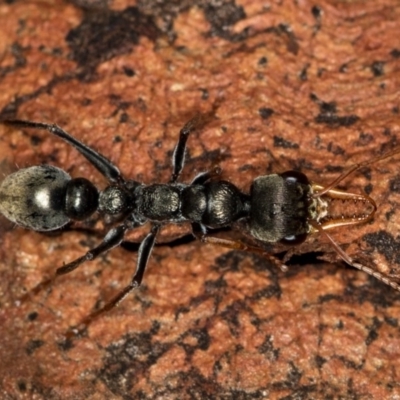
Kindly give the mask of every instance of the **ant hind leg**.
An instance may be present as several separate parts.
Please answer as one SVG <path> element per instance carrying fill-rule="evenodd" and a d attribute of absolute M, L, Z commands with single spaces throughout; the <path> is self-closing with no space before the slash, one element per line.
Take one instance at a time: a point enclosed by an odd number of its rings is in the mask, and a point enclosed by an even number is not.
<path fill-rule="evenodd" d="M 157 235 L 160 229 L 160 225 L 154 224 L 151 231 L 143 240 L 140 245 L 138 252 L 137 265 L 135 273 L 130 283 L 124 288 L 112 299 L 99 309 L 86 316 L 76 327 L 72 327 L 67 331 L 65 335 L 67 339 L 82 335 L 89 325 L 102 314 L 107 312 L 119 305 L 122 300 L 131 292 L 140 286 L 150 257 L 155 243 Z"/>
<path fill-rule="evenodd" d="M 79 267 L 79 266 L 87 261 L 91 261 L 108 251 L 117 246 L 121 243 L 127 229 L 123 224 L 110 230 L 106 235 L 101 243 L 96 247 L 88 251 L 84 255 L 69 263 L 57 269 L 54 276 L 41 282 L 35 287 L 23 296 L 19 301 L 24 301 L 34 295 L 51 286 L 58 277 L 70 273 Z"/>

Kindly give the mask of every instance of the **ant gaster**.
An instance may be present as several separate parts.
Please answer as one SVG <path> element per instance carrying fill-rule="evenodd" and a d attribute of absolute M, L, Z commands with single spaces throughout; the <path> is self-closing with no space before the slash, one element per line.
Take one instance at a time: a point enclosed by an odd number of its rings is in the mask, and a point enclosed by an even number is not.
<path fill-rule="evenodd" d="M 303 173 L 294 171 L 260 176 L 253 180 L 249 194 L 244 193 L 230 182 L 218 179 L 220 169 L 216 168 L 198 175 L 188 184 L 177 182 L 184 165 L 186 145 L 190 133 L 202 123 L 202 116 L 197 116 L 188 122 L 181 130 L 172 158 L 172 174 L 169 183 L 146 184 L 123 178 L 119 170 L 109 159 L 81 142 L 56 125 L 22 120 L 6 120 L 1 123 L 11 126 L 46 130 L 73 146 L 110 182 L 103 191 L 98 191 L 92 183 L 84 178 L 72 178 L 62 169 L 48 165 L 34 166 L 20 170 L 6 177 L 0 187 L 0 212 L 15 224 L 37 231 L 49 231 L 61 228 L 72 220 L 84 220 L 97 211 L 105 215 L 118 216 L 119 223 L 108 231 L 100 244 L 75 260 L 57 269 L 55 277 L 42 282 L 31 292 L 36 293 L 51 283 L 56 277 L 73 271 L 83 263 L 92 260 L 122 243 L 125 233 L 150 221 L 151 225 L 150 231 L 140 244 L 135 274 L 129 284 L 102 308 L 92 313 L 81 321 L 81 327 L 86 328 L 97 316 L 119 304 L 131 291 L 140 286 L 151 253 L 162 224 L 187 221 L 191 223 L 193 235 L 204 242 L 216 244 L 235 249 L 259 252 L 285 270 L 286 266 L 259 247 L 208 235 L 208 229 L 229 227 L 238 221 L 244 223 L 251 236 L 261 242 L 292 244 L 298 244 L 304 241 L 310 233 L 318 232 L 329 240 L 338 254 L 346 263 L 371 275 L 399 291 L 400 285 L 377 271 L 353 261 L 336 243 L 326 231 L 335 227 L 359 224 L 371 220 L 377 208 L 374 200 L 365 194 L 355 194 L 335 189 L 341 181 L 358 169 L 394 155 L 400 151 L 397 149 L 368 161 L 353 166 L 327 186 L 311 183 Z M 369 211 L 363 214 L 335 217 L 330 216 L 330 202 L 337 199 L 344 201 L 360 201 L 369 205 Z M 70 329 L 69 337 L 83 330 Z"/>

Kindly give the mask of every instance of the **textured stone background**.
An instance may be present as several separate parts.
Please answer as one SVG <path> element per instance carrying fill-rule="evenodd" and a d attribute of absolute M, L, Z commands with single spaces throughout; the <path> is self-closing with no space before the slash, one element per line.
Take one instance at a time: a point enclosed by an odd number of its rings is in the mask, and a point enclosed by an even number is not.
<path fill-rule="evenodd" d="M 225 177 L 246 191 L 256 175 L 293 169 L 303 170 L 311 180 L 327 185 L 348 165 L 389 150 L 398 144 L 400 95 L 400 7 L 397 0 L 367 2 L 307 1 L 198 1 L 196 7 L 189 1 L 13 1 L 0 3 L 0 116 L 55 122 L 114 161 L 125 175 L 150 183 L 169 180 L 170 158 L 180 127 L 197 112 L 209 112 L 217 102 L 219 107 L 204 129 L 190 137 L 188 159 L 182 179 L 186 181 L 220 161 Z M 185 245 L 155 247 L 143 287 L 90 326 L 87 336 L 66 344 L 62 334 L 128 283 L 135 269 L 136 254 L 120 248 L 58 280 L 51 289 L 20 304 L 18 299 L 65 262 L 78 257 L 101 239 L 101 222 L 94 221 L 95 234 L 73 230 L 61 234 L 45 235 L 16 228 L 2 218 L 0 226 L 0 390 L 3 399 L 203 399 L 208 398 L 269 399 L 399 399 L 400 294 L 358 271 L 346 267 L 317 236 L 295 250 L 288 273 L 282 273 L 261 257 L 192 242 Z M 400 200 L 399 156 L 363 170 L 344 183 L 344 187 L 356 192 L 368 191 L 380 206 L 373 224 L 335 231 L 334 238 L 351 254 L 385 273 L 396 274 L 400 265 L 398 207 Z M 74 150 L 45 132 L 0 128 L 0 162 L 2 176 L 18 168 L 45 162 L 61 166 L 74 176 L 84 176 L 104 188 L 105 180 Z M 187 226 L 166 228 L 159 241 L 166 242 L 190 232 Z M 133 242 L 142 239 L 145 229 L 130 234 Z M 317 255 L 332 263 L 317 261 Z"/>

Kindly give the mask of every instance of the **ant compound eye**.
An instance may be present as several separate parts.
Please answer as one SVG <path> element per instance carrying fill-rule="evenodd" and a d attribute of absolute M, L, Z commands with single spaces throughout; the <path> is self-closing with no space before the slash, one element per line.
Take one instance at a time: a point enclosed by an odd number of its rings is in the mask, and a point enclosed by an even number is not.
<path fill-rule="evenodd" d="M 298 183 L 306 185 L 309 185 L 310 183 L 306 175 L 300 172 L 291 170 L 292 171 L 287 171 L 279 175 L 287 181 L 285 182 L 292 183 Z"/>
<path fill-rule="evenodd" d="M 308 233 L 302 233 L 300 234 L 287 236 L 280 240 L 280 243 L 287 245 L 297 245 L 303 243 L 306 239 L 308 235 L 306 234 Z"/>
<path fill-rule="evenodd" d="M 91 182 L 84 178 L 76 178 L 68 182 L 65 200 L 65 212 L 68 217 L 74 220 L 84 220 L 96 211 L 98 204 L 99 195 L 97 189 Z"/>

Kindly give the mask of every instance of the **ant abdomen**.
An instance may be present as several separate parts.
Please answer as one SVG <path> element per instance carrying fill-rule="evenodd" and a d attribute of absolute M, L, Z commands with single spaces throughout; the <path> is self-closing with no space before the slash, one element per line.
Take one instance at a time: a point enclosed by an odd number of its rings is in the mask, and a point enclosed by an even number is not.
<path fill-rule="evenodd" d="M 41 165 L 22 169 L 6 177 L 0 186 L 0 212 L 11 221 L 23 227 L 38 231 L 49 231 L 61 228 L 72 219 L 79 220 L 85 219 L 97 209 L 98 193 L 93 184 L 84 178 L 71 179 L 68 173 L 59 168 L 48 165 Z"/>

